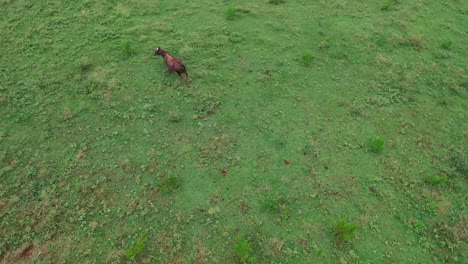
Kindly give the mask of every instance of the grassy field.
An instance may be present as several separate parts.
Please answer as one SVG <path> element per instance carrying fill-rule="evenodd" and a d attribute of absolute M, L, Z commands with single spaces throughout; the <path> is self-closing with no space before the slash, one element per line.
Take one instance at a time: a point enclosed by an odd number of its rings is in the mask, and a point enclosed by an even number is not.
<path fill-rule="evenodd" d="M 467 199 L 468 163 L 468 51 L 467 46 L 468 6 L 465 0 L 354 1 L 276 0 L 247 1 L 171 0 L 107 1 L 95 0 L 63 1 L 0 0 L 0 263 L 52 263 L 468 263 L 468 218 Z M 163 59 L 152 54 L 158 46 L 181 58 L 187 66 L 192 86 L 188 87 L 174 74 L 167 74 Z"/>

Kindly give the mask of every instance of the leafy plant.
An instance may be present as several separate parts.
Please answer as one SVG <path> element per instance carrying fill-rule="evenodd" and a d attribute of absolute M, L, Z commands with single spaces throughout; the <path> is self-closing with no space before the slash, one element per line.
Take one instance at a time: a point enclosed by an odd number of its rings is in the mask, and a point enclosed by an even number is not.
<path fill-rule="evenodd" d="M 444 175 L 444 176 L 435 175 L 431 175 L 427 177 L 426 178 L 426 182 L 427 182 L 432 185 L 435 186 L 439 185 L 446 182 L 448 178 L 448 177 Z"/>
<path fill-rule="evenodd" d="M 229 6 L 226 10 L 225 12 L 225 16 L 227 20 L 233 20 L 235 17 L 236 10 L 235 6 Z"/>
<path fill-rule="evenodd" d="M 344 220 L 343 218 L 334 223 L 334 224 L 332 228 L 333 229 L 333 233 L 335 236 L 337 243 L 340 244 L 344 242 L 347 242 L 353 239 L 355 235 L 355 230 L 357 229 L 358 225 L 354 223 L 348 222 L 345 218 Z"/>
<path fill-rule="evenodd" d="M 144 248 L 147 238 L 148 235 L 146 231 L 145 233 L 141 234 L 134 243 L 132 243 L 126 253 L 127 258 L 134 260 L 137 256 L 137 255 L 141 254 Z"/>
<path fill-rule="evenodd" d="M 179 178 L 173 175 L 166 176 L 168 177 L 163 178 L 159 184 L 159 187 L 162 192 L 167 193 L 171 193 L 176 191 L 181 188 L 181 182 Z"/>
<path fill-rule="evenodd" d="M 377 136 L 369 142 L 369 148 L 371 152 L 378 153 L 382 153 L 385 147 L 385 140 L 383 137 Z"/>
<path fill-rule="evenodd" d="M 236 255 L 240 260 L 243 263 L 255 263 L 257 260 L 257 256 L 253 255 L 254 251 L 254 249 L 250 241 L 248 240 L 244 237 L 240 235 L 239 234 L 234 241 L 234 251 Z"/>

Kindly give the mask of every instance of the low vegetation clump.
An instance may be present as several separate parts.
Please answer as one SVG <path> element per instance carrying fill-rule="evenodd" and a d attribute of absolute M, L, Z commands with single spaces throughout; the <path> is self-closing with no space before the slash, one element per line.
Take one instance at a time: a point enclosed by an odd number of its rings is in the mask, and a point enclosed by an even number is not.
<path fill-rule="evenodd" d="M 334 223 L 332 229 L 336 239 L 337 244 L 343 244 L 344 242 L 348 242 L 352 240 L 355 236 L 355 232 L 358 226 L 358 225 L 349 221 L 345 219 L 341 219 Z"/>
<path fill-rule="evenodd" d="M 148 233 L 146 232 L 142 234 L 138 236 L 138 237 L 130 246 L 126 252 L 126 257 L 131 260 L 133 260 L 139 255 L 143 252 L 144 247 L 148 236 Z"/>
<path fill-rule="evenodd" d="M 236 7 L 234 6 L 230 6 L 226 9 L 225 14 L 225 18 L 228 20 L 234 20 L 234 19 L 236 15 Z"/>
<path fill-rule="evenodd" d="M 241 263 L 256 263 L 257 261 L 257 256 L 253 253 L 255 253 L 252 243 L 243 236 L 239 235 L 235 238 L 234 243 L 234 250 L 235 254 Z"/>
<path fill-rule="evenodd" d="M 313 60 L 313 56 L 312 53 L 308 52 L 306 52 L 302 55 L 301 60 L 303 65 L 306 66 L 310 66 Z"/>
<path fill-rule="evenodd" d="M 371 152 L 376 153 L 378 154 L 383 152 L 385 148 L 385 140 L 383 137 L 379 136 L 374 138 L 369 142 L 369 148 Z"/>
<path fill-rule="evenodd" d="M 440 185 L 446 182 L 448 178 L 447 176 L 443 175 L 444 176 L 435 175 L 431 175 L 426 177 L 426 181 L 430 184 L 434 186 Z"/>
<path fill-rule="evenodd" d="M 160 190 L 164 193 L 172 193 L 178 191 L 181 187 L 182 186 L 181 181 L 178 177 L 173 175 L 170 175 L 165 177 L 160 181 L 159 186 Z"/>
<path fill-rule="evenodd" d="M 269 0 L 268 3 L 270 4 L 277 5 L 285 3 L 285 0 Z"/>

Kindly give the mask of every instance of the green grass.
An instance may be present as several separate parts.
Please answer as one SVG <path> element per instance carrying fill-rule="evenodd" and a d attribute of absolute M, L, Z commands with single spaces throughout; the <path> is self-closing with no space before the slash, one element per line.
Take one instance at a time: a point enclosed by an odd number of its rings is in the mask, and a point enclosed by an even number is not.
<path fill-rule="evenodd" d="M 385 139 L 382 137 L 378 136 L 369 141 L 369 145 L 370 151 L 378 154 L 383 152 L 385 148 Z"/>
<path fill-rule="evenodd" d="M 256 261 L 256 257 L 254 254 L 254 249 L 251 243 L 247 239 L 240 235 L 239 235 L 235 238 L 234 243 L 234 250 L 236 255 L 241 263 L 255 263 Z"/>
<path fill-rule="evenodd" d="M 276 6 L 272 1 L 148 1 L 52 1 L 0 0 L 0 262 L 5 263 L 302 263 L 467 263 L 467 244 L 467 96 L 466 5 L 461 1 L 286 1 Z M 190 88 L 174 73 L 168 74 L 162 58 L 153 54 L 158 45 L 184 61 L 190 78 Z M 344 216 L 351 220 L 334 227 L 334 222 Z M 353 234 L 348 242 L 339 244 L 347 234 Z M 354 232 L 346 224 L 358 225 Z"/>
<path fill-rule="evenodd" d="M 235 18 L 236 14 L 236 7 L 234 6 L 230 6 L 226 9 L 225 14 L 225 16 L 227 20 L 233 20 Z"/>
<path fill-rule="evenodd" d="M 355 236 L 355 232 L 358 227 L 358 225 L 354 223 L 350 222 L 343 218 L 334 223 L 332 229 L 336 239 L 337 244 L 342 244 L 346 242 L 350 242 Z"/>
<path fill-rule="evenodd" d="M 132 243 L 126 252 L 126 256 L 131 260 L 133 260 L 139 255 L 142 253 L 145 245 L 148 234 L 146 233 L 144 233 L 140 235 L 134 243 Z"/>

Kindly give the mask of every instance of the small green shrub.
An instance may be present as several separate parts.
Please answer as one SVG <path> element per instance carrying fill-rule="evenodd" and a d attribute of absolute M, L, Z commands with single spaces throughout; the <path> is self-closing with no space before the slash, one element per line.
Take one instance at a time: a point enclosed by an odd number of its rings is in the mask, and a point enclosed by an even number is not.
<path fill-rule="evenodd" d="M 180 189 L 181 187 L 181 182 L 179 178 L 175 176 L 171 175 L 167 176 L 168 177 L 163 178 L 159 184 L 159 187 L 162 192 L 167 193 L 172 193 Z"/>
<path fill-rule="evenodd" d="M 147 232 L 146 232 L 142 234 L 141 234 L 134 243 L 131 244 L 129 248 L 126 252 L 126 256 L 131 260 L 133 260 L 135 259 L 137 255 L 141 254 L 144 248 L 147 238 Z"/>
<path fill-rule="evenodd" d="M 343 242 L 347 242 L 353 239 L 355 235 L 355 230 L 357 229 L 358 225 L 354 223 L 348 222 L 345 218 L 344 220 L 343 218 L 334 223 L 334 224 L 332 228 L 333 229 L 333 233 L 335 236 L 336 240 L 338 244 L 342 244 Z"/>
<path fill-rule="evenodd" d="M 444 40 L 441 45 L 441 48 L 446 50 L 450 50 L 453 44 L 454 43 L 450 40 Z"/>
<path fill-rule="evenodd" d="M 254 249 L 250 241 L 249 241 L 244 237 L 240 235 L 239 234 L 234 241 L 234 251 L 237 257 L 239 258 L 242 263 L 255 263 L 257 260 L 257 256 L 253 255 L 254 251 Z"/>
<path fill-rule="evenodd" d="M 234 6 L 230 6 L 226 9 L 225 14 L 225 16 L 227 20 L 232 20 L 235 18 L 236 8 Z"/>
<path fill-rule="evenodd" d="M 444 175 L 444 176 L 435 175 L 431 175 L 426 177 L 426 182 L 434 186 L 436 186 L 445 183 L 448 179 L 448 177 Z"/>
<path fill-rule="evenodd" d="M 308 66 L 311 65 L 311 64 L 313 60 L 313 56 L 310 52 L 306 52 L 302 55 L 301 60 L 304 66 Z"/>
<path fill-rule="evenodd" d="M 383 137 L 377 136 L 379 137 L 376 137 L 369 142 L 369 148 L 371 152 L 378 153 L 382 153 L 385 147 L 385 140 Z"/>
<path fill-rule="evenodd" d="M 278 5 L 286 2 L 283 0 L 269 0 L 268 2 L 269 4 Z"/>

